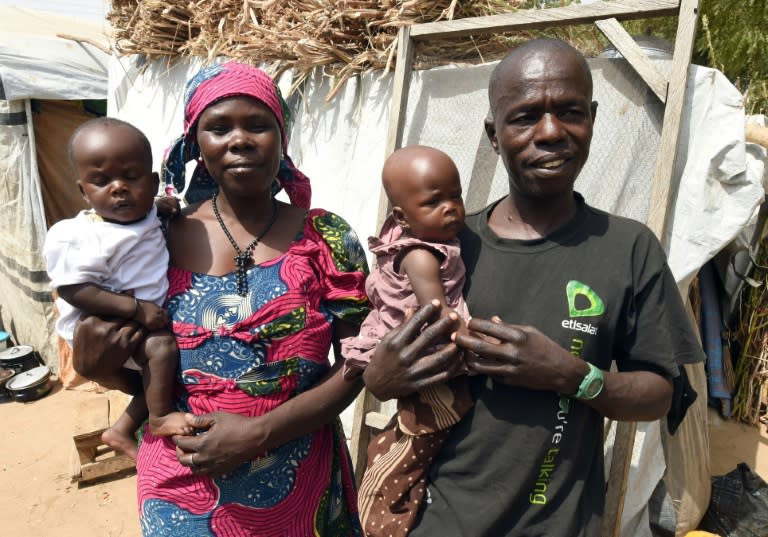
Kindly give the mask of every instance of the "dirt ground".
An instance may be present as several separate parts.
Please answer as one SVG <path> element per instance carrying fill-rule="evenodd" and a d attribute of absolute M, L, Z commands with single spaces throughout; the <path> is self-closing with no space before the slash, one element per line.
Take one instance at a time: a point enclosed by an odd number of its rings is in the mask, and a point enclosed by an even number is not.
<path fill-rule="evenodd" d="M 134 475 L 85 487 L 71 482 L 74 443 L 72 438 L 79 401 L 100 396 L 93 392 L 66 390 L 57 384 L 50 394 L 36 401 L 23 403 L 13 401 L 0 404 L 0 435 L 0 519 L 2 523 L 1 535 L 25 537 L 53 536 L 58 537 L 140 537 L 135 491 L 136 479 Z"/>
<path fill-rule="evenodd" d="M 89 486 L 79 486 L 71 481 L 74 446 L 72 437 L 80 402 L 99 396 L 93 392 L 66 390 L 57 384 L 49 395 L 29 403 L 10 402 L 0 403 L 0 422 L 2 429 L 0 444 L 0 535 L 23 537 L 53 536 L 58 537 L 140 537 L 135 494 L 136 478 L 132 475 Z M 768 435 L 764 430 L 720 419 L 711 411 L 710 416 L 710 432 L 712 473 L 716 475 L 727 473 L 740 462 L 746 462 L 764 478 L 768 480 Z"/>

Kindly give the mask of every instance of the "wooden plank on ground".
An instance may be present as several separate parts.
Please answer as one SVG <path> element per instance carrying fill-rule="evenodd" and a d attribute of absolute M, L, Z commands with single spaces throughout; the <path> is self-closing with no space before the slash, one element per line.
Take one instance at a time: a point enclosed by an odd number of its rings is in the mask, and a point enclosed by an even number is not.
<path fill-rule="evenodd" d="M 80 402 L 77 409 L 77 417 L 73 436 L 74 452 L 71 463 L 71 479 L 82 484 L 87 484 L 106 479 L 118 477 L 135 471 L 135 461 L 126 455 L 119 454 L 101 442 L 101 434 L 115 422 L 130 401 L 130 396 L 117 391 L 111 391 L 104 394 L 95 395 Z"/>
<path fill-rule="evenodd" d="M 131 400 L 132 396 L 118 390 L 110 390 L 107 394 L 109 401 L 109 424 L 110 426 L 114 425 L 117 420 L 127 407 Z"/>
<path fill-rule="evenodd" d="M 81 471 L 80 482 L 85 483 L 126 474 L 135 471 L 135 461 L 126 455 L 110 452 L 105 455 L 104 459 L 81 465 Z"/>
<path fill-rule="evenodd" d="M 77 408 L 77 415 L 73 437 L 76 441 L 77 439 L 91 436 L 96 431 L 105 431 L 109 426 L 109 399 L 105 396 L 101 394 L 80 401 Z"/>

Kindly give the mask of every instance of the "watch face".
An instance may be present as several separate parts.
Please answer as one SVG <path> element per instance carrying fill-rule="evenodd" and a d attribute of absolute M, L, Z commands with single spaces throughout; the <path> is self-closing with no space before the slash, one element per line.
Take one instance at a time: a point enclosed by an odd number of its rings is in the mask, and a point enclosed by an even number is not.
<path fill-rule="evenodd" d="M 589 399 L 596 397 L 600 392 L 602 388 L 603 384 L 603 379 L 599 378 L 593 378 L 586 387 L 585 392 L 585 397 Z"/>

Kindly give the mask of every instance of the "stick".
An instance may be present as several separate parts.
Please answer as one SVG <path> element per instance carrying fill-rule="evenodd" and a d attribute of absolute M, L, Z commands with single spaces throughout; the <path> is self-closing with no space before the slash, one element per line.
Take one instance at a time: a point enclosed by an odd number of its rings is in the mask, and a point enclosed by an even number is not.
<path fill-rule="evenodd" d="M 61 33 L 56 33 L 56 36 L 60 38 L 88 44 L 93 46 L 97 48 L 106 54 L 111 54 L 110 48 L 92 38 L 85 36 L 77 36 L 69 34 Z"/>

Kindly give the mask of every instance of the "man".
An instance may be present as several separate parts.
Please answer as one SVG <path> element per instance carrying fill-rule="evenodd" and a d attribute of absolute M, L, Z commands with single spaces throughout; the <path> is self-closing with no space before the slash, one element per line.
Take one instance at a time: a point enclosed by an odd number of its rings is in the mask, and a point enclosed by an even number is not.
<path fill-rule="evenodd" d="M 590 208 L 574 189 L 574 183 L 588 157 L 597 105 L 592 99 L 592 78 L 584 57 L 567 43 L 539 38 L 515 48 L 494 70 L 489 85 L 491 115 L 484 126 L 508 173 L 509 195 L 469 217 L 460 239 L 467 272 L 466 298 L 473 320 L 468 324 L 474 334 L 454 335 L 454 343 L 425 356 L 430 342 L 455 329 L 455 320 L 436 320 L 435 306 L 425 308 L 383 339 L 364 375 L 365 384 L 380 400 L 404 395 L 455 375 L 462 366 L 456 356 L 460 347 L 470 374 L 475 407 L 454 428 L 430 470 L 426 496 L 412 536 L 498 536 L 599 537 L 604 504 L 603 417 L 632 421 L 656 420 L 668 413 L 673 393 L 671 379 L 678 374 L 677 361 L 697 361 L 702 353 L 658 241 L 644 225 Z M 620 372 L 608 372 L 614 360 Z"/>

